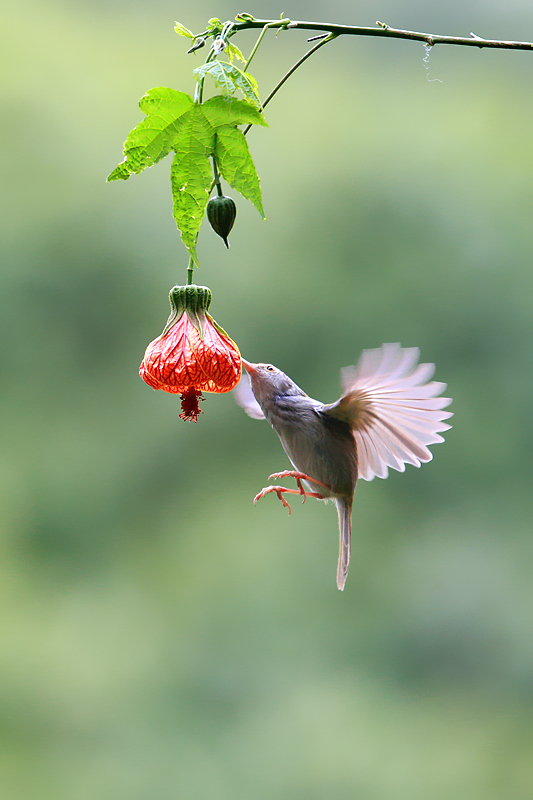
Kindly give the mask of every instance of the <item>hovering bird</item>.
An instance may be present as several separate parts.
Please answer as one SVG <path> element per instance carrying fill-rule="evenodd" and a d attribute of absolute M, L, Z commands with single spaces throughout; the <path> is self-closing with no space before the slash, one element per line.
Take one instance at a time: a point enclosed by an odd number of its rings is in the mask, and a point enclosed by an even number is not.
<path fill-rule="evenodd" d="M 278 435 L 285 451 L 295 469 L 272 474 L 270 478 L 295 477 L 298 489 L 291 489 L 276 485 L 267 486 L 254 498 L 254 502 L 273 491 L 290 513 L 290 506 L 284 496 L 288 493 L 321 499 L 333 499 L 338 510 L 340 540 L 336 587 L 343 591 L 348 573 L 350 557 L 352 503 L 358 478 L 371 481 L 374 477 L 387 478 L 389 467 L 402 472 L 408 463 L 417 467 L 433 458 L 427 445 L 444 441 L 440 433 L 452 427 L 444 422 L 453 413 L 442 410 L 453 401 L 441 396 L 447 384 L 430 380 L 435 370 L 435 364 L 418 364 L 419 348 L 404 348 L 395 343 L 364 351 L 355 367 L 348 367 L 341 370 L 342 396 L 336 403 L 325 404 L 310 397 L 285 374 L 271 364 L 242 362 L 249 377 L 244 376 L 234 392 L 237 401 L 252 418 L 267 419 Z"/>

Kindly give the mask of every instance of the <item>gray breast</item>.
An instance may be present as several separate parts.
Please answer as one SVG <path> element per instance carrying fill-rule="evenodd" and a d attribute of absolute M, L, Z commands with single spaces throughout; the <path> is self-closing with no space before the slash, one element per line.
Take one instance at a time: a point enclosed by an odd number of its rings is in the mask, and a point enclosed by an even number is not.
<path fill-rule="evenodd" d="M 294 408 L 294 401 L 289 404 L 278 403 L 275 414 L 269 420 L 278 434 L 284 449 L 295 469 L 317 479 L 332 488 L 330 492 L 317 485 L 311 487 L 325 496 L 336 495 L 352 496 L 354 490 L 357 476 L 357 462 L 355 441 L 350 427 L 344 422 L 320 413 L 321 404 L 306 397 L 307 403 L 300 403 L 298 409 Z"/>

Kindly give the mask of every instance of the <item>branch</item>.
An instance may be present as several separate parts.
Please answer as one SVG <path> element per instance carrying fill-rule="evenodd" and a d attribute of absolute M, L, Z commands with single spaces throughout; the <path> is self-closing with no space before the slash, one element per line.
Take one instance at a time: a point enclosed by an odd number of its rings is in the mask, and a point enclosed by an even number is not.
<path fill-rule="evenodd" d="M 422 42 L 431 47 L 437 44 L 446 44 L 487 48 L 533 50 L 533 42 L 522 42 L 484 39 L 471 32 L 470 37 L 456 37 L 395 29 L 381 22 L 376 22 L 377 27 L 362 27 L 303 21 L 294 21 L 286 19 L 276 20 L 266 20 L 256 19 L 250 14 L 239 14 L 233 27 L 232 34 L 238 31 L 253 28 L 264 28 L 267 24 L 269 28 L 279 28 L 285 30 L 295 28 L 306 30 L 320 31 L 338 36 L 345 35 L 369 36 L 404 39 Z"/>

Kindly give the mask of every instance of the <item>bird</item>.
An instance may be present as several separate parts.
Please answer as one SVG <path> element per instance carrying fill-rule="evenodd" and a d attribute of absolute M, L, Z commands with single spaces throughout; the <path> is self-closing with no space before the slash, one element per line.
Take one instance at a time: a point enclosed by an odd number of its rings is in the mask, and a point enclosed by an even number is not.
<path fill-rule="evenodd" d="M 376 477 L 387 478 L 389 468 L 403 472 L 407 463 L 417 467 L 433 458 L 429 445 L 445 441 L 440 434 L 452 427 L 443 421 L 454 415 L 445 409 L 453 400 L 442 396 L 447 384 L 431 380 L 436 366 L 431 363 L 418 363 L 420 354 L 417 347 L 403 347 L 398 343 L 387 343 L 379 347 L 363 351 L 356 365 L 341 370 L 342 395 L 335 403 L 325 404 L 308 396 L 289 376 L 270 363 L 251 363 L 242 357 L 245 372 L 234 392 L 236 401 L 253 418 L 267 420 L 275 431 L 294 469 L 273 473 L 269 478 L 295 477 L 298 489 L 292 489 L 277 485 L 267 486 L 255 496 L 254 503 L 267 494 L 275 493 L 291 514 L 291 508 L 284 495 L 293 494 L 325 500 L 332 499 L 337 507 L 339 527 L 339 553 L 337 569 L 337 588 L 344 590 L 350 562 L 353 499 L 358 479 L 369 481 Z"/>

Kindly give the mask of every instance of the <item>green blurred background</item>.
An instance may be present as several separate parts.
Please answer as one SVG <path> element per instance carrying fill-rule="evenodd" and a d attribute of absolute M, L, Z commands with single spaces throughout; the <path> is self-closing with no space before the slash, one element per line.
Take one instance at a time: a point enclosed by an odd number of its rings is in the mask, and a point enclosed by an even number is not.
<path fill-rule="evenodd" d="M 354 556 L 345 594 L 336 591 L 337 521 L 331 505 L 295 502 L 290 519 L 273 496 L 254 507 L 250 501 L 272 472 L 289 465 L 270 426 L 247 418 L 229 395 L 208 395 L 198 425 L 182 423 L 177 398 L 150 390 L 136 374 L 145 347 L 167 320 L 169 287 L 185 279 L 186 258 L 172 217 L 167 162 L 125 183 L 105 184 L 105 177 L 121 158 L 124 136 L 142 117 L 136 102 L 150 87 L 164 85 L 193 92 L 192 68 L 202 62 L 173 31 L 174 19 L 199 32 L 211 15 L 231 19 L 238 11 L 372 26 L 377 18 L 394 26 L 447 34 L 533 40 L 533 7 L 525 2 L 306 1 L 173 3 L 168 0 L 26 2 L 4 14 L 2 117 L 3 263 L 1 274 L 2 445 L 0 460 L 1 727 L 0 797 L 10 800 L 428 800 L 529 800 L 533 795 L 533 692 L 531 424 L 533 129 L 533 54 L 437 46 L 429 56 L 429 79 L 421 43 L 351 37 L 329 45 L 295 75 L 266 111 L 270 128 L 251 130 L 249 140 L 262 180 L 267 222 L 241 198 L 229 252 L 209 228 L 201 231 L 199 280 L 214 290 L 213 312 L 250 360 L 272 360 L 314 396 L 330 402 L 339 395 L 338 368 L 353 363 L 362 349 L 393 341 L 420 348 L 454 399 L 453 428 L 431 464 L 359 486 L 354 507 Z M 305 32 L 270 35 L 253 64 L 263 97 L 307 47 Z M 249 31 L 235 41 L 247 52 L 256 37 Z"/>

